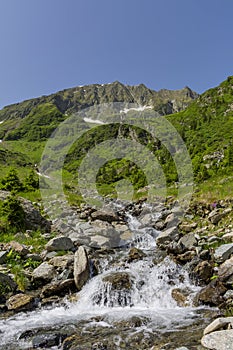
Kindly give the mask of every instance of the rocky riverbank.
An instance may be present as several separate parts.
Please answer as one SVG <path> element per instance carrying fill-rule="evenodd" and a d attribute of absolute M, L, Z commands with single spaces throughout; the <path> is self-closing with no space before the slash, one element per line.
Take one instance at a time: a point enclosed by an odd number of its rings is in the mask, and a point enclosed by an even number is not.
<path fill-rule="evenodd" d="M 231 201 L 221 201 L 217 203 L 192 203 L 188 211 L 183 215 L 178 205 L 170 198 L 167 202 L 148 205 L 143 201 L 122 206 L 121 203 L 114 203 L 103 210 L 95 210 L 87 206 L 63 211 L 63 216 L 50 222 L 45 220 L 39 220 L 44 226 L 41 236 L 45 244 L 40 251 L 36 252 L 33 246 L 22 244 L 22 237 L 29 238 L 34 235 L 32 230 L 16 234 L 14 241 L 0 243 L 0 282 L 1 294 L 0 301 L 1 319 L 3 323 L 19 317 L 26 311 L 33 313 L 47 308 L 66 307 L 85 299 L 82 293 L 87 291 L 91 281 L 99 281 L 98 292 L 91 296 L 92 304 L 111 310 L 118 307 L 128 310 L 133 310 L 139 299 L 145 295 L 155 301 L 155 296 L 147 294 L 146 283 L 142 276 L 138 280 L 136 274 L 140 269 L 155 279 L 155 285 L 160 279 L 163 288 L 156 287 L 157 298 L 161 304 L 165 303 L 164 296 L 169 299 L 169 303 L 181 314 L 192 307 L 205 308 L 201 317 L 197 317 L 180 328 L 174 325 L 163 332 L 148 332 L 149 326 L 154 327 L 148 320 L 148 315 L 140 316 L 133 314 L 129 318 L 106 321 L 106 315 L 95 315 L 70 326 L 56 324 L 52 327 L 27 329 L 17 335 L 22 341 L 29 340 L 32 348 L 50 349 L 54 346 L 61 349 L 179 349 L 228 349 L 215 344 L 227 344 L 232 335 L 231 329 L 232 318 L 225 318 L 233 314 L 233 214 Z M 13 261 L 18 262 L 22 270 L 19 275 L 24 276 L 24 283 L 19 283 L 18 272 L 11 268 Z M 53 207 L 62 205 L 58 199 L 53 199 Z M 2 345 L 4 349 L 17 349 L 12 345 Z M 48 213 L 53 209 L 48 207 L 44 211 Z M 215 323 L 205 329 L 215 318 Z M 34 213 L 34 217 L 40 218 L 39 214 Z M 154 289 L 151 281 L 150 288 Z M 176 331 L 170 330 L 174 326 Z"/>

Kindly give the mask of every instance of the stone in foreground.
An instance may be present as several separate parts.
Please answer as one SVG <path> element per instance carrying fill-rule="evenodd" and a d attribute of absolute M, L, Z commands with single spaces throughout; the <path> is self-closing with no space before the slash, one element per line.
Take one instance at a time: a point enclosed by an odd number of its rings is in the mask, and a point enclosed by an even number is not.
<path fill-rule="evenodd" d="M 81 245 L 75 253 L 74 260 L 74 276 L 75 284 L 78 290 L 82 290 L 81 289 L 85 283 L 86 283 L 90 276 L 90 271 L 89 262 L 86 250 L 84 250 L 86 249 L 82 246 Z"/>
<path fill-rule="evenodd" d="M 208 349 L 221 350 L 233 350 L 233 330 L 224 330 L 220 331 L 217 331 L 203 336 L 202 341 L 201 339 L 201 344 Z"/>

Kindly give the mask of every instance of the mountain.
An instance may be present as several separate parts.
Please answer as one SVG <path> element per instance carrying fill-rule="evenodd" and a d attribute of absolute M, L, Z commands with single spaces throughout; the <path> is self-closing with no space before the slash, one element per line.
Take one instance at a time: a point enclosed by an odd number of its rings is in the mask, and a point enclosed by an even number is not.
<path fill-rule="evenodd" d="M 184 140 L 191 157 L 196 182 L 200 183 L 209 179 L 216 179 L 231 178 L 233 167 L 233 145 L 232 141 L 233 123 L 233 77 L 231 76 L 217 87 L 207 91 L 200 96 L 187 87 L 173 91 L 164 89 L 159 91 L 153 91 L 142 84 L 135 86 L 130 86 L 117 82 L 109 84 L 95 84 L 68 89 L 49 95 L 7 106 L 0 111 L 0 146 L 1 154 L 0 161 L 2 165 L 12 165 L 27 169 L 40 162 L 40 158 L 46 141 L 57 126 L 71 114 L 88 107 L 104 103 L 116 102 L 135 103 L 140 106 L 149 107 L 156 111 L 158 115 L 163 115 L 173 124 Z M 66 157 L 65 168 L 69 174 L 77 173 L 77 168 L 88 150 L 103 141 L 116 137 L 120 133 L 127 138 L 133 138 L 140 142 L 154 152 L 155 156 L 159 159 L 169 184 L 175 183 L 178 175 L 171 156 L 163 145 L 152 141 L 149 133 L 142 132 L 136 128 L 120 127 L 116 123 L 115 127 L 106 125 L 99 128 L 95 128 L 77 142 Z M 133 163 L 118 159 L 105 165 L 98 175 L 99 184 L 109 185 L 129 176 L 131 181 L 139 183 L 137 187 L 146 185 L 145 179 L 142 180 L 142 175 Z M 4 174 L 6 166 L 2 166 L 2 173 Z"/>

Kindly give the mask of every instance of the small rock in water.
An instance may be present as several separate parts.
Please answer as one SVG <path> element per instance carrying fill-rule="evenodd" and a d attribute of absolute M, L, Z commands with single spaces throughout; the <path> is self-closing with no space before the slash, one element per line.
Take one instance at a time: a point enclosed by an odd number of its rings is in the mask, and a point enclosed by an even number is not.
<path fill-rule="evenodd" d="M 34 337 L 33 336 L 32 343 L 34 349 L 39 348 L 46 348 L 54 346 L 58 346 L 61 343 L 62 339 L 61 335 L 60 334 L 52 333 L 47 333 L 49 334 L 38 335 Z"/>

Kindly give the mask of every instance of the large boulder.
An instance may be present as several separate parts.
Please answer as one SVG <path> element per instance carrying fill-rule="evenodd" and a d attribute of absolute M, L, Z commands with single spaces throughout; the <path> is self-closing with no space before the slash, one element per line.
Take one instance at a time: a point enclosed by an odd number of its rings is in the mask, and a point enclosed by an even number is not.
<path fill-rule="evenodd" d="M 197 245 L 197 239 L 196 239 L 194 234 L 192 233 L 188 233 L 182 237 L 181 238 L 178 243 L 185 248 L 185 249 L 190 250 L 195 246 Z"/>
<path fill-rule="evenodd" d="M 60 251 L 65 250 L 63 251 L 73 250 L 74 248 L 74 247 L 73 243 L 71 239 L 65 236 L 61 236 L 53 238 L 46 244 L 46 246 L 45 247 L 47 251 Z"/>
<path fill-rule="evenodd" d="M 80 246 L 76 252 L 75 251 L 74 260 L 74 278 L 75 284 L 78 290 L 82 290 L 81 289 L 85 283 L 86 283 L 90 276 L 90 266 L 88 256 L 86 250 L 83 246 Z"/>
<path fill-rule="evenodd" d="M 103 277 L 103 282 L 107 282 L 111 284 L 112 289 L 119 290 L 127 290 L 131 289 L 132 285 L 132 282 L 129 274 L 125 272 L 114 272 L 110 274 Z"/>
<path fill-rule="evenodd" d="M 233 345 L 233 329 L 229 330 L 223 330 L 214 332 L 203 336 L 202 340 L 201 338 L 201 343 L 205 348 L 215 350 L 232 350 L 233 348 L 232 343 Z"/>
<path fill-rule="evenodd" d="M 216 319 L 215 319 L 212 323 L 207 326 L 204 331 L 204 335 L 205 335 L 217 330 L 224 329 L 226 326 L 232 328 L 233 326 L 233 317 L 221 317 Z"/>
<path fill-rule="evenodd" d="M 63 296 L 67 294 L 71 291 L 75 291 L 76 287 L 73 279 L 67 279 L 67 280 L 56 282 L 46 285 L 42 288 L 41 297 L 49 297 L 55 295 Z"/>

